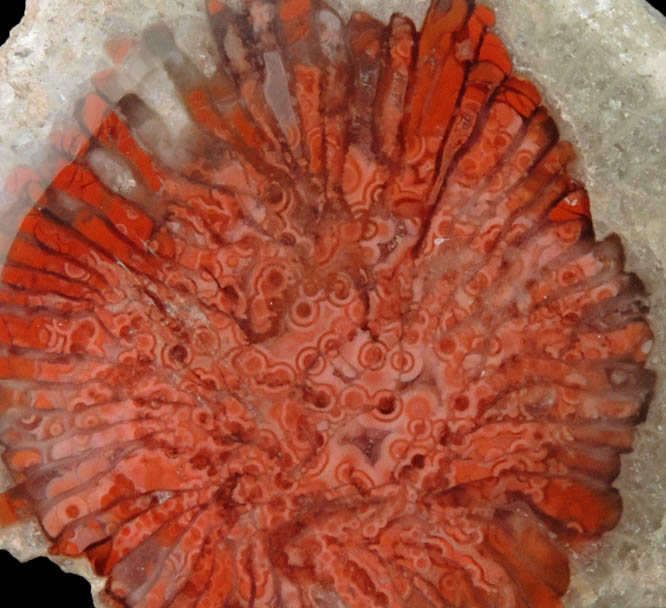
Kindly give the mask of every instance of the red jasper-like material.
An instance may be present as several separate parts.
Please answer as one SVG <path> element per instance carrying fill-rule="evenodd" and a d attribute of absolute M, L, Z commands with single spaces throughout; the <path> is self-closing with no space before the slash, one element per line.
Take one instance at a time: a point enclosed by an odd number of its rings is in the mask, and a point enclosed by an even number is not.
<path fill-rule="evenodd" d="M 249 0 L 241 12 L 210 0 L 207 14 L 220 59 L 212 76 L 201 74 L 164 26 L 151 27 L 140 41 L 109 44 L 118 66 L 94 77 L 97 90 L 77 107 L 78 127 L 54 135 L 56 177 L 45 182 L 45 170 L 16 170 L 8 186 L 16 200 L 34 201 L 6 255 L 0 292 L 0 437 L 15 485 L 0 500 L 1 523 L 36 515 L 56 554 L 88 557 L 97 572 L 108 577 L 107 602 L 140 608 L 375 608 L 556 608 L 569 583 L 568 551 L 616 526 L 621 510 L 620 494 L 611 486 L 652 393 L 653 375 L 643 367 L 652 343 L 641 281 L 624 271 L 619 238 L 594 241 L 586 189 L 566 172 L 574 151 L 559 136 L 533 85 L 513 75 L 511 61 L 492 28 L 493 12 L 468 0 L 434 0 L 419 31 L 401 14 L 384 23 L 358 12 L 346 23 L 321 0 Z M 174 140 L 170 123 L 140 91 L 153 74 L 138 65 L 158 65 L 176 93 L 188 126 Z M 136 87 L 128 91 L 122 70 L 129 60 Z"/>

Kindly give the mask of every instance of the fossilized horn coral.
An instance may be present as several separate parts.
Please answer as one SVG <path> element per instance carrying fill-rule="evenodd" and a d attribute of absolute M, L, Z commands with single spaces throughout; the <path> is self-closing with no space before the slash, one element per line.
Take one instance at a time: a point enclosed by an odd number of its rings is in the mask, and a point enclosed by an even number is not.
<path fill-rule="evenodd" d="M 3 524 L 36 515 L 57 555 L 85 555 L 108 580 L 107 601 L 134 607 L 189 606 L 390 607 L 463 606 L 557 607 L 569 583 L 567 551 L 615 526 L 621 512 L 620 496 L 611 486 L 651 393 L 653 377 L 643 366 L 652 342 L 641 283 L 624 271 L 619 238 L 594 242 L 586 190 L 566 173 L 573 147 L 561 141 L 534 85 L 512 75 L 512 63 L 492 29 L 493 13 L 469 0 L 434 1 L 419 34 L 410 20 L 397 14 L 387 24 L 358 12 L 346 24 L 324 2 L 251 0 L 240 13 L 212 0 L 207 11 L 220 56 L 216 73 L 204 77 L 163 26 L 151 27 L 135 45 L 115 45 L 124 61 L 93 78 L 97 89 L 76 109 L 79 126 L 52 137 L 59 154 L 52 182 L 37 170 L 17 170 L 8 186 L 16 198 L 34 203 L 11 245 L 2 274 L 0 322 L 4 460 L 16 484 L 1 499 Z M 157 64 L 181 104 L 178 123 L 165 120 L 151 105 L 148 85 Z"/>

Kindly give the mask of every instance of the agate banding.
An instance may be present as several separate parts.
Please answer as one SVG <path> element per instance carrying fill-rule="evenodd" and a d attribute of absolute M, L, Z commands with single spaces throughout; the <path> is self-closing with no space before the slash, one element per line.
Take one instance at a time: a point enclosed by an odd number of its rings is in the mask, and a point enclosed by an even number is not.
<path fill-rule="evenodd" d="M 92 78 L 96 89 L 76 107 L 77 126 L 53 134 L 56 157 L 48 166 L 16 170 L 7 186 L 16 200 L 34 203 L 6 253 L 0 292 L 0 428 L 4 462 L 16 484 L 0 498 L 1 524 L 36 516 L 55 555 L 84 556 L 107 581 L 106 600 L 110 606 L 347 608 L 558 607 L 569 583 L 568 555 L 615 526 L 621 514 L 621 498 L 612 485 L 646 410 L 655 378 L 644 366 L 652 345 L 645 293 L 637 276 L 625 273 L 619 237 L 595 242 L 586 190 L 567 170 L 574 157 L 531 83 L 513 74 L 511 61 L 493 29 L 493 11 L 470 0 L 434 0 L 419 31 L 408 18 L 395 14 L 387 25 L 363 12 L 344 23 L 332 8 L 317 0 L 249 1 L 240 10 L 209 0 L 209 24 L 220 55 L 215 74 L 204 76 L 163 25 L 152 26 L 137 40 L 109 44 L 118 64 Z M 151 101 L 148 80 L 157 61 L 178 100 L 177 120 L 160 115 Z"/>

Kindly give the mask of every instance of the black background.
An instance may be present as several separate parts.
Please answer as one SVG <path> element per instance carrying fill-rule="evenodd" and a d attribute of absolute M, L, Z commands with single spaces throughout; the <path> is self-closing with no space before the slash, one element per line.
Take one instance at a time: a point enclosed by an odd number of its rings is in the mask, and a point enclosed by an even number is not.
<path fill-rule="evenodd" d="M 65 574 L 55 565 L 45 558 L 39 558 L 26 564 L 21 564 L 5 551 L 0 551 L 0 586 L 4 599 L 11 598 L 10 585 L 15 591 L 14 600 L 8 600 L 7 607 L 20 606 L 27 608 L 36 608 L 48 605 L 62 605 L 71 608 L 93 608 L 89 584 L 83 578 L 70 574 Z M 7 39 L 10 29 L 20 21 L 25 8 L 25 3 L 18 0 L 4 0 L 1 10 L 0 45 Z"/>
<path fill-rule="evenodd" d="M 93 608 L 90 584 L 83 578 L 73 574 L 66 574 L 55 564 L 43 556 L 22 564 L 15 559 L 6 551 L 0 551 L 0 587 L 2 591 L 2 605 L 8 608 L 42 608 L 48 606 L 63 606 L 69 608 Z"/>

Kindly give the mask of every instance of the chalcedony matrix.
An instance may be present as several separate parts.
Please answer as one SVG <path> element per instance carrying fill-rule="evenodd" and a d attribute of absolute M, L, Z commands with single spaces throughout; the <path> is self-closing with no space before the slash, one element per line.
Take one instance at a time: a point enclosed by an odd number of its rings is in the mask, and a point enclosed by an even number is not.
<path fill-rule="evenodd" d="M 16 484 L 0 499 L 0 522 L 37 516 L 57 555 L 85 555 L 107 580 L 107 602 L 128 606 L 410 607 L 557 607 L 568 585 L 567 553 L 616 525 L 622 504 L 611 484 L 647 405 L 654 378 L 643 366 L 652 344 L 641 283 L 623 270 L 619 239 L 594 242 L 586 191 L 566 173 L 574 151 L 558 134 L 533 85 L 515 76 L 488 9 L 466 0 L 433 1 L 421 31 L 399 14 L 385 24 L 358 12 L 345 24 L 324 2 L 251 0 L 239 12 L 212 0 L 207 13 L 220 58 L 214 75 L 202 75 L 163 26 L 151 27 L 138 42 L 114 41 L 108 47 L 118 66 L 94 76 L 95 91 L 77 106 L 77 126 L 53 134 L 54 161 L 45 168 L 16 170 L 7 186 L 17 199 L 35 202 L 6 254 L 0 294 L 0 362 L 3 458 Z M 181 103 L 187 123 L 177 140 L 145 90 L 158 63 Z"/>

